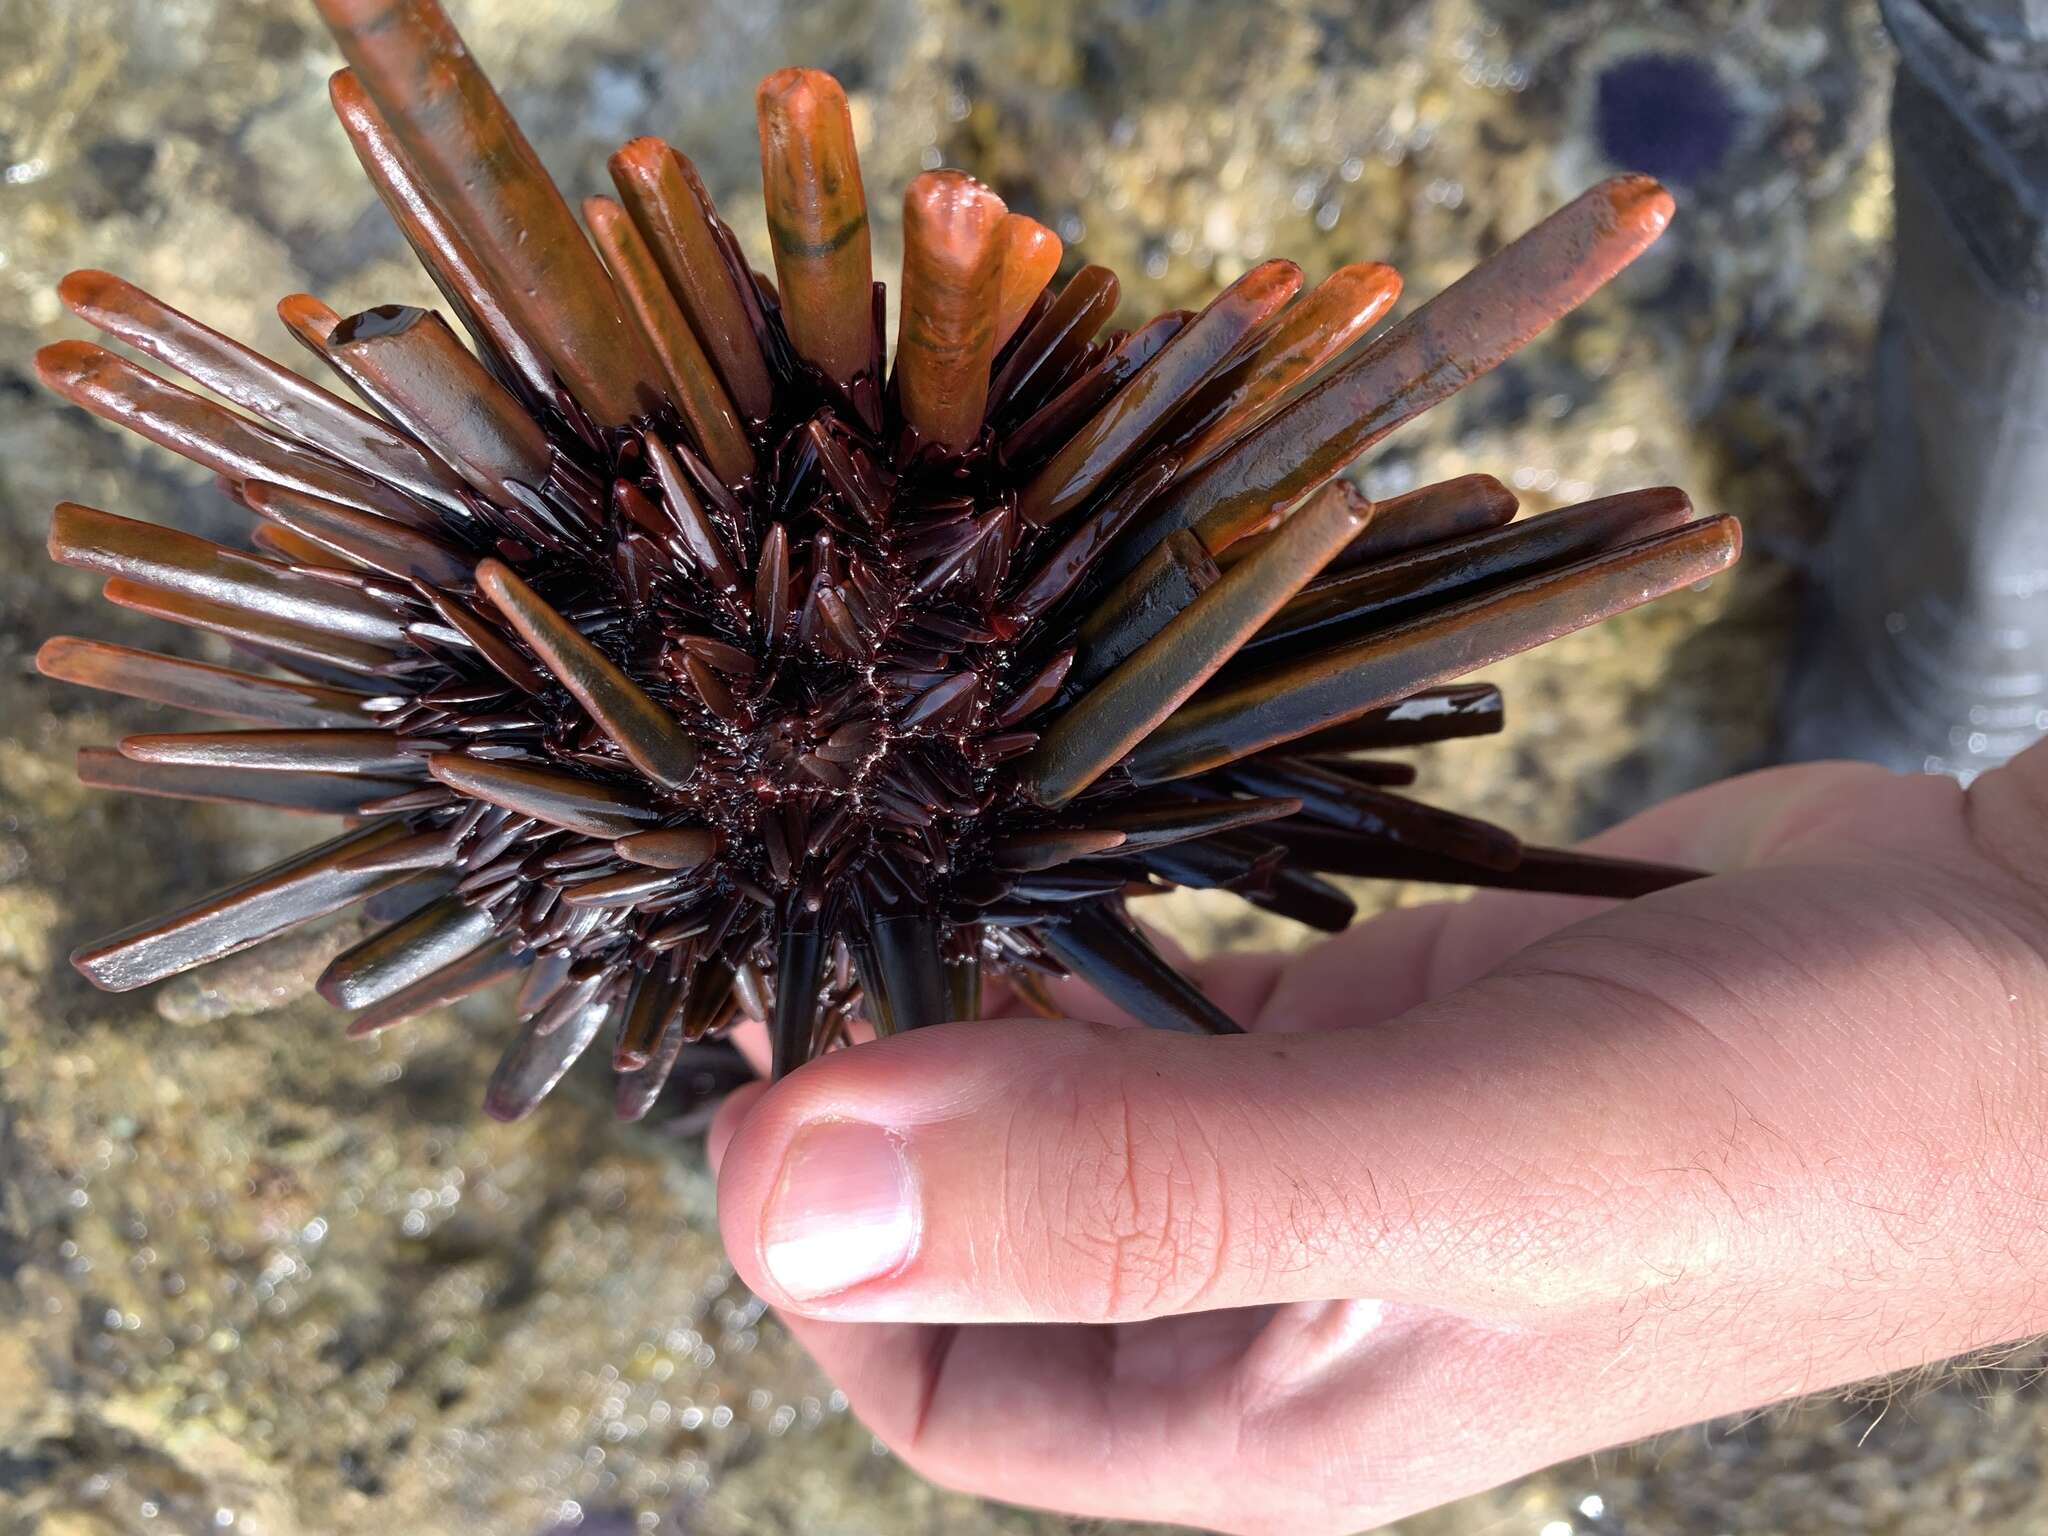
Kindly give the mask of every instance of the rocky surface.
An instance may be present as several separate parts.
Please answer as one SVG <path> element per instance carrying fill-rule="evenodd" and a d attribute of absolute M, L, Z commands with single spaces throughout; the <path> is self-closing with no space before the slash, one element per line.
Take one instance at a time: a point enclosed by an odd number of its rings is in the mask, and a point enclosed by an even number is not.
<path fill-rule="evenodd" d="M 907 1532 L 1060 1531 L 1067 1523 L 932 1491 L 882 1453 L 722 1263 L 699 1145 L 660 1128 L 621 1129 L 575 1080 L 539 1116 L 507 1129 L 474 1113 L 504 1022 L 490 999 L 368 1043 L 350 1043 L 306 985 L 345 932 L 253 954 L 145 996 L 96 996 L 60 960 L 73 943 L 304 842 L 305 822 L 90 794 L 71 780 L 73 750 L 148 725 L 150 710 L 44 686 L 29 666 L 38 639 L 61 630 L 176 647 L 39 555 L 49 506 L 65 496 L 223 536 L 240 520 L 182 464 L 36 395 L 25 362 L 37 342 L 70 333 L 50 289 L 69 267 L 109 266 L 283 357 L 293 353 L 269 306 L 302 286 L 342 308 L 431 297 L 363 183 L 324 105 L 332 53 L 302 0 L 6 0 L 0 16 L 0 806 L 0 1528 L 58 1536 L 135 1532 Z M 789 61 L 832 67 L 853 90 L 884 269 L 894 270 L 893 191 L 922 164 L 965 164 L 1124 274 L 1132 312 L 1195 301 L 1266 254 L 1292 254 L 1314 275 L 1352 258 L 1392 259 L 1421 297 L 1620 159 L 1681 180 L 1681 222 L 1661 250 L 1518 362 L 1399 439 L 1364 469 L 1376 490 L 1482 467 L 1505 475 L 1538 507 L 1665 480 L 1747 520 L 1752 550 L 1738 576 L 1505 667 L 1510 733 L 1429 756 L 1427 789 L 1540 837 L 1566 837 L 1765 754 L 1797 569 L 1856 446 L 1887 214 L 1883 41 L 1868 3 L 1448 1 L 1247 7 L 1189 0 L 455 0 L 454 10 L 561 178 L 577 192 L 600 185 L 603 153 L 631 131 L 659 131 L 687 146 L 752 242 L 751 82 Z M 1925 1393 L 1890 1413 L 1833 1403 L 1567 1467 L 1409 1524 L 1412 1532 L 2035 1531 L 2048 1515 L 2033 1484 L 2044 1420 L 2014 1376 Z M 1173 925 L 1196 944 L 1290 941 L 1188 900 Z"/>

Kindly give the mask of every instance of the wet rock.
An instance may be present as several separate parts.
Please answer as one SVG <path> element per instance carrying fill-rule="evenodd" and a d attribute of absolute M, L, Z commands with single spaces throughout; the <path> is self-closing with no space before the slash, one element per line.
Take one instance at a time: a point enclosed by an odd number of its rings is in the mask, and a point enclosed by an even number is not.
<path fill-rule="evenodd" d="M 96 584 L 41 558 L 49 505 L 66 497 L 228 538 L 242 520 L 184 464 L 61 409 L 0 368 L 0 1136 L 0 1527 L 64 1536 L 173 1531 L 682 1532 L 1066 1530 L 1068 1524 L 934 1491 L 883 1454 L 722 1261 L 699 1143 L 660 1124 L 620 1129 L 597 1085 L 573 1077 L 538 1117 L 503 1128 L 475 1111 L 507 1021 L 496 996 L 361 1043 L 302 988 L 341 930 L 301 951 L 256 951 L 154 996 L 93 995 L 60 960 L 74 943 L 309 841 L 303 821 L 86 793 L 70 777 L 75 749 L 160 725 L 160 711 L 41 685 L 28 660 L 43 635 L 71 631 L 224 659 L 216 648 L 90 603 Z M 1820 524 L 1854 440 L 1886 235 L 1882 47 L 1868 3 L 1634 4 L 1597 12 L 1527 0 L 1280 9 L 1165 0 L 1084 6 L 942 0 L 452 0 L 462 24 L 572 193 L 595 190 L 616 139 L 643 127 L 685 143 L 763 261 L 750 89 L 762 73 L 796 59 L 845 78 L 877 210 L 877 267 L 896 263 L 895 190 L 924 164 L 966 164 L 1125 278 L 1131 313 L 1197 301 L 1266 255 L 1294 255 L 1312 274 L 1365 257 L 1401 265 L 1414 303 L 1606 169 L 1589 87 L 1621 54 L 1721 47 L 1742 123 L 1659 255 L 1460 405 L 1402 434 L 1360 472 L 1378 493 L 1479 468 L 1504 474 L 1533 509 L 1662 481 L 1750 521 L 1751 553 L 1735 577 L 1504 666 L 1510 732 L 1424 755 L 1430 797 L 1560 839 L 1743 763 L 1761 749 L 1788 623 L 1788 574 Z M 280 293 L 307 286 L 344 311 L 378 301 L 434 302 L 327 117 L 324 80 L 335 61 L 303 0 L 18 0 L 0 10 L 0 142 L 10 207 L 0 244 L 0 360 L 77 330 L 50 293 L 69 267 L 112 267 L 288 361 L 301 356 L 270 313 Z M 2043 1422 L 2026 1399 L 1942 1394 L 1858 1447 L 1836 1408 L 1564 1470 L 1410 1525 L 1413 1531 L 1821 1529 L 1914 1532 L 2039 1529 L 2024 1470 Z M 1177 899 L 1173 927 L 1196 945 L 1296 941 L 1278 925 L 1217 917 L 1199 893 Z M 1433 894 L 1370 889 L 1374 905 Z"/>

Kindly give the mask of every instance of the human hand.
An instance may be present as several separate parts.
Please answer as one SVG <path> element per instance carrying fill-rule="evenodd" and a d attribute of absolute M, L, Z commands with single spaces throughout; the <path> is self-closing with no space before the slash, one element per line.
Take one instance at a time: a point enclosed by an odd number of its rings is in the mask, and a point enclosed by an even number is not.
<path fill-rule="evenodd" d="M 1508 894 L 1389 913 L 1298 957 L 1225 959 L 1200 968 L 1203 984 L 1251 1033 L 1214 1039 L 1044 1019 L 950 1025 L 855 1048 L 732 1096 L 711 1131 L 724 1239 L 740 1276 L 778 1310 L 879 1438 L 934 1481 L 1017 1503 L 1246 1532 L 1341 1532 L 1374 1525 L 1570 1456 L 1692 1422 L 1942 1358 L 2048 1328 L 2048 746 L 1972 786 L 1839 763 L 1772 770 L 1683 796 L 1597 841 L 1599 850 L 1726 871 L 1621 907 Z M 1074 989 L 1061 1006 L 1110 1020 L 1102 1002 Z"/>

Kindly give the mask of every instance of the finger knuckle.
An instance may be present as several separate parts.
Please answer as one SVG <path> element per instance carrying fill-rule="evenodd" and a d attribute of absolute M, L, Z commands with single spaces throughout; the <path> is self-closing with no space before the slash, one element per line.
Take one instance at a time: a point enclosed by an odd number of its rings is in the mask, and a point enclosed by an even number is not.
<path fill-rule="evenodd" d="M 2038 908 L 2048 907 L 2048 773 L 2029 756 L 1980 776 L 1962 794 L 1963 821 L 1972 850 L 1983 862 L 1999 871 Z"/>
<path fill-rule="evenodd" d="M 1119 1039 L 1104 1056 L 1049 1075 L 1019 1108 L 1037 1141 L 1036 1155 L 1012 1161 L 1027 1171 L 1006 1202 L 1012 1230 L 1042 1235 L 1037 1243 L 1014 1243 L 1018 1252 L 1043 1251 L 1034 1272 L 1016 1277 L 1028 1300 L 1074 1321 L 1118 1321 L 1190 1310 L 1215 1288 L 1223 1260 L 1225 1234 L 1216 1157 L 1191 1106 Z"/>

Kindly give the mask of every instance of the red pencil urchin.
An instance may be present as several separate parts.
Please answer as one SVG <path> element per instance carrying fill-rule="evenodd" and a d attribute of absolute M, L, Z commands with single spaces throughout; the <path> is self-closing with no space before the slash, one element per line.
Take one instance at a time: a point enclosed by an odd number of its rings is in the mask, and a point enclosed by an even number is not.
<path fill-rule="evenodd" d="M 844 1040 L 857 1013 L 884 1033 L 975 1015 L 985 969 L 1042 1000 L 1042 975 L 1076 973 L 1147 1024 L 1219 1032 L 1235 1027 L 1147 943 L 1126 901 L 1178 885 L 1222 888 L 1317 929 L 1343 928 L 1354 909 L 1326 872 L 1622 896 L 1689 878 L 1687 872 L 1524 846 L 1502 829 L 1400 796 L 1411 769 L 1361 754 L 1499 729 L 1499 694 L 1461 675 L 1724 569 L 1740 545 L 1732 519 L 1695 519 L 1682 492 L 1651 489 L 1513 523 L 1514 497 L 1477 475 L 1372 504 L 1334 475 L 1389 432 L 1497 363 L 1608 280 L 1662 231 L 1670 199 L 1639 176 L 1598 185 L 1369 342 L 1400 286 L 1383 265 L 1345 266 L 1306 294 L 1291 262 L 1266 261 L 1196 312 L 1107 333 L 1118 280 L 1090 265 L 1054 287 L 1061 242 L 961 172 L 931 171 L 910 183 L 893 369 L 845 97 L 828 75 L 785 69 L 757 93 L 773 280 L 751 270 L 684 156 L 644 137 L 612 157 L 618 199 L 589 199 L 581 228 L 434 0 L 318 0 L 347 58 L 332 99 L 364 167 L 467 336 L 417 308 L 341 316 L 304 294 L 279 306 L 286 326 L 363 400 L 357 407 L 102 272 L 73 273 L 61 293 L 77 315 L 220 398 L 202 398 L 97 345 L 63 341 L 39 354 L 42 379 L 69 400 L 205 465 L 253 516 L 250 553 L 74 504 L 56 510 L 54 558 L 104 575 L 111 601 L 224 637 L 255 672 L 60 637 L 40 652 L 46 674 L 253 727 L 134 737 L 81 756 L 87 783 L 149 794 L 250 803 L 346 817 L 342 835 L 187 908 L 80 950 L 74 964 L 103 988 L 136 988 L 360 902 L 391 924 L 333 961 L 320 986 L 367 1033 L 518 974 L 520 1023 L 486 1096 L 493 1115 L 528 1112 L 611 1020 L 620 1113 L 645 1113 L 685 1045 L 743 1015 L 768 1019 L 778 1075 Z"/>

